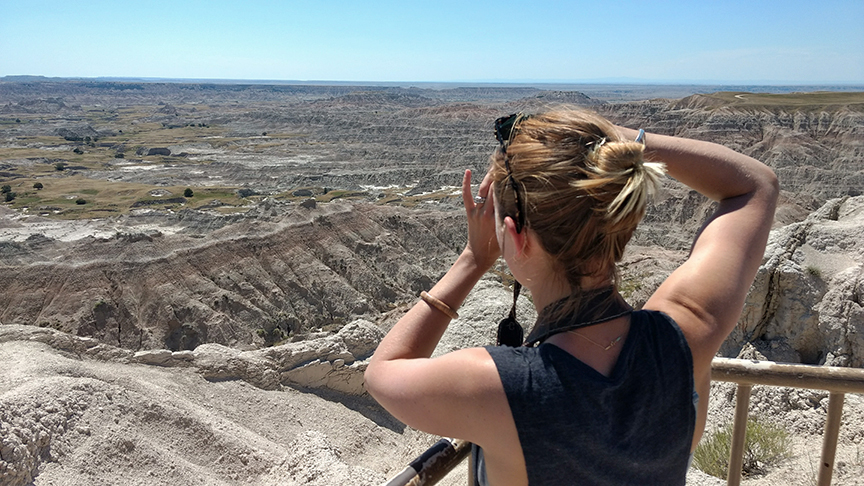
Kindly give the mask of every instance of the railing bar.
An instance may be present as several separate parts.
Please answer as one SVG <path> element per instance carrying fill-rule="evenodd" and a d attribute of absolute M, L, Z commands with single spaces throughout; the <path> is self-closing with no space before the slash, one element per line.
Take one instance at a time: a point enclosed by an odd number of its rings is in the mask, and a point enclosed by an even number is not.
<path fill-rule="evenodd" d="M 822 456 L 819 471 L 818 486 L 830 486 L 832 476 L 835 457 L 841 422 L 842 410 L 845 397 L 844 393 L 835 393 L 831 392 L 829 396 L 829 402 L 824 434 Z"/>
<path fill-rule="evenodd" d="M 751 384 L 761 384 L 773 386 L 783 386 L 807 389 L 817 389 L 848 393 L 864 393 L 864 370 L 857 368 L 848 368 L 778 363 L 773 362 L 723 358 L 715 358 L 712 363 L 712 380 Z"/>
<path fill-rule="evenodd" d="M 471 449 L 471 443 L 458 439 L 451 440 L 442 438 L 413 461 L 409 465 L 394 477 L 381 486 L 433 486 L 443 478 L 457 465 L 470 455 Z"/>
<path fill-rule="evenodd" d="M 739 486 L 741 481 L 744 448 L 746 435 L 746 429 L 748 417 L 749 402 L 752 386 L 748 384 L 741 384 L 737 385 L 735 411 L 732 440 L 729 463 L 729 468 L 727 472 L 727 486 Z"/>

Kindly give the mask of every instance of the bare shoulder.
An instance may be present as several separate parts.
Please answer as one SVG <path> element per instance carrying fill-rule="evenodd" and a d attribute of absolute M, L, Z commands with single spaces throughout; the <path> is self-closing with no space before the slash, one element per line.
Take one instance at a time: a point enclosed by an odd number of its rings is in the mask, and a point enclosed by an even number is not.
<path fill-rule="evenodd" d="M 398 419 L 410 426 L 434 434 L 461 438 L 479 443 L 488 442 L 488 437 L 496 424 L 505 416 L 512 419 L 504 390 L 494 362 L 485 348 L 470 348 L 452 352 L 436 358 L 395 360 L 377 365 L 382 368 L 375 372 L 384 379 L 367 376 L 367 389 L 374 398 Z"/>

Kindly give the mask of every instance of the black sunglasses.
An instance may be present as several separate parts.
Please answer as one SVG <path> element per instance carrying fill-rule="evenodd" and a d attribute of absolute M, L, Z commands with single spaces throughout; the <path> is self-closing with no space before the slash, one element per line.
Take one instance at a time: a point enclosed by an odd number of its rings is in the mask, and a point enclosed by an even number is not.
<path fill-rule="evenodd" d="M 518 122 L 529 117 L 520 113 L 498 118 L 494 123 L 495 135 L 500 145 L 504 158 L 505 167 L 508 173 L 508 179 L 514 192 L 516 209 L 516 230 L 518 234 L 524 225 L 524 214 L 521 209 L 522 205 L 518 185 L 514 179 L 507 154 L 507 150 L 515 128 Z M 521 284 L 514 280 L 513 303 L 509 315 L 498 324 L 496 345 L 517 347 L 522 345 L 524 332 L 521 326 L 516 319 L 516 304 L 521 288 Z"/>
<path fill-rule="evenodd" d="M 496 138 L 501 145 L 504 152 L 506 153 L 506 148 L 509 143 L 512 133 L 515 124 L 523 118 L 528 118 L 520 112 L 516 114 L 513 114 L 496 119 L 494 126 Z"/>
<path fill-rule="evenodd" d="M 496 139 L 498 140 L 503 154 L 505 167 L 508 173 L 508 180 L 514 192 L 516 209 L 516 230 L 519 234 L 525 223 L 525 217 L 523 211 L 521 210 L 522 206 L 518 185 L 514 179 L 507 154 L 507 150 L 514 130 L 518 122 L 528 118 L 528 116 L 521 113 L 518 113 L 496 119 L 494 126 Z"/>

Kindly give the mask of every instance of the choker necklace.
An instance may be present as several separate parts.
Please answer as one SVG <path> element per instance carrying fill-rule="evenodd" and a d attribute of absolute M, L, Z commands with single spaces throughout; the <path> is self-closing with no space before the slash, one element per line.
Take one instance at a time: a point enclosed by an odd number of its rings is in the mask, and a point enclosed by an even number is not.
<path fill-rule="evenodd" d="M 567 332 L 578 336 L 588 341 L 596 346 L 601 348 L 605 351 L 607 351 L 614 347 L 618 342 L 622 339 L 623 335 L 620 335 L 609 343 L 606 347 L 585 336 L 579 333 L 574 330 L 571 330 Z"/>

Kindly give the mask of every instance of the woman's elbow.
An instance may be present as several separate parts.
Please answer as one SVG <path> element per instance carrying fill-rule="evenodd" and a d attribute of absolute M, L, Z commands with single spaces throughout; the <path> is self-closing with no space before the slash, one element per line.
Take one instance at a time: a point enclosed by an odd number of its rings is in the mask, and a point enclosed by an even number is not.
<path fill-rule="evenodd" d="M 779 180 L 775 172 L 769 167 L 765 166 L 766 168 L 766 172 L 765 176 L 766 180 L 765 183 L 770 189 L 775 198 L 779 197 L 780 187 Z"/>
<path fill-rule="evenodd" d="M 366 370 L 364 372 L 364 388 L 373 398 L 378 399 L 376 395 L 378 394 L 384 381 L 380 364 L 373 359 L 367 366 Z"/>
<path fill-rule="evenodd" d="M 779 179 L 774 171 L 766 165 L 760 163 L 760 170 L 752 174 L 756 184 L 756 188 L 755 193 L 761 196 L 759 199 L 772 207 L 776 206 L 777 200 L 779 199 L 780 189 Z"/>
<path fill-rule="evenodd" d="M 772 208 L 775 208 L 780 195 L 780 185 L 779 180 L 774 171 L 766 166 L 766 171 L 763 184 L 766 197 Z"/>

